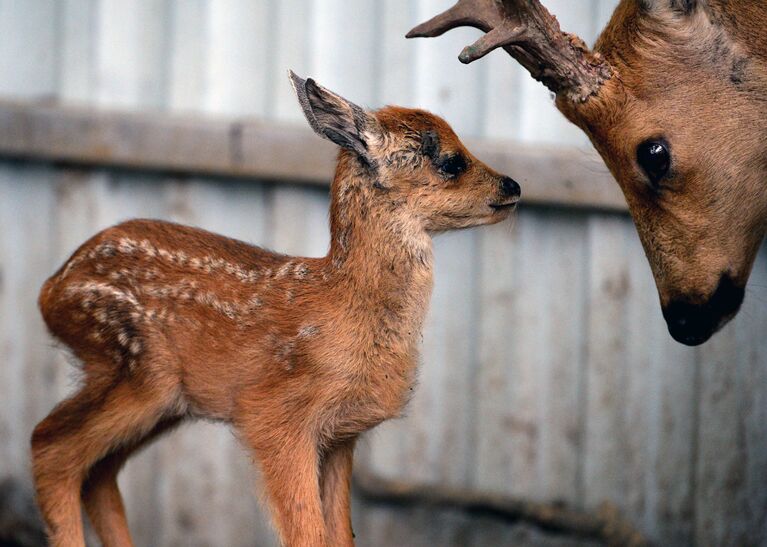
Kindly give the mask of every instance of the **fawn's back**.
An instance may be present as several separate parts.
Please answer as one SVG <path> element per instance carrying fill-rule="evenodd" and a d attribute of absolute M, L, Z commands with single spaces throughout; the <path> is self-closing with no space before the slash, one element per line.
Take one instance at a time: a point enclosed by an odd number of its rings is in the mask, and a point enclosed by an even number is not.
<path fill-rule="evenodd" d="M 290 257 L 196 228 L 154 220 L 133 220 L 102 231 L 81 246 L 56 274 L 46 282 L 41 292 L 39 304 L 46 323 L 52 334 L 70 348 L 84 365 L 86 374 L 104 376 L 149 373 L 141 370 L 145 363 L 153 364 L 154 372 L 184 376 L 185 389 L 203 382 L 209 399 L 213 391 L 225 391 L 245 379 L 237 363 L 246 360 L 250 363 L 268 360 L 255 355 L 243 356 L 240 350 L 269 352 L 269 362 L 282 351 L 289 358 L 287 348 L 279 348 L 280 341 L 302 333 L 307 338 L 315 334 L 310 325 L 301 333 L 299 323 L 312 313 L 312 297 L 322 290 L 325 260 Z M 301 316 L 295 313 L 296 306 L 303 310 Z"/>

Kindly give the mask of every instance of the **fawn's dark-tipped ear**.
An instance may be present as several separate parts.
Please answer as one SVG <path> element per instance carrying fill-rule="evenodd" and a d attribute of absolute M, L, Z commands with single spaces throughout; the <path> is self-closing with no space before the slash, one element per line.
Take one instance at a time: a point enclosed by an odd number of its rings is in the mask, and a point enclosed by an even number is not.
<path fill-rule="evenodd" d="M 373 161 L 369 154 L 369 141 L 377 124 L 373 116 L 360 107 L 323 87 L 310 78 L 305 80 L 290 71 L 289 76 L 295 92 L 308 122 L 315 132 L 340 146 L 354 151 L 372 165 Z"/>

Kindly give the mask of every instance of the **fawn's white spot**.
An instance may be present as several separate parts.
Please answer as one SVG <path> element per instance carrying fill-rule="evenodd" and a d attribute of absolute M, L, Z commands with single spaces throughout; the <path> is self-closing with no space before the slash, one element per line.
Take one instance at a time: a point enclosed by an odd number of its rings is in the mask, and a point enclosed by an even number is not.
<path fill-rule="evenodd" d="M 312 325 L 306 325 L 302 326 L 297 335 L 298 338 L 309 338 L 315 336 L 319 333 L 319 327 Z"/>
<path fill-rule="evenodd" d="M 275 275 L 275 278 L 280 279 L 286 276 L 293 266 L 293 262 L 289 261 L 285 263 L 280 267 Z"/>
<path fill-rule="evenodd" d="M 307 265 L 303 263 L 300 263 L 295 265 L 293 272 L 294 277 L 298 279 L 305 279 L 309 273 L 309 269 Z"/>

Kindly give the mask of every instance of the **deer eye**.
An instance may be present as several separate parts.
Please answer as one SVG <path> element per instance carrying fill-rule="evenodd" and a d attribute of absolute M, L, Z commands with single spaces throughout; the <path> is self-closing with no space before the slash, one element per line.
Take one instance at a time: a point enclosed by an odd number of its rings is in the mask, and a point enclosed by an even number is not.
<path fill-rule="evenodd" d="M 640 166 L 654 186 L 667 174 L 671 163 L 671 158 L 668 146 L 664 141 L 658 140 L 649 140 L 640 144 L 637 150 L 637 160 Z"/>
<path fill-rule="evenodd" d="M 466 170 L 467 164 L 465 158 L 459 154 L 453 155 L 440 159 L 437 166 L 441 173 L 450 178 L 456 177 Z"/>

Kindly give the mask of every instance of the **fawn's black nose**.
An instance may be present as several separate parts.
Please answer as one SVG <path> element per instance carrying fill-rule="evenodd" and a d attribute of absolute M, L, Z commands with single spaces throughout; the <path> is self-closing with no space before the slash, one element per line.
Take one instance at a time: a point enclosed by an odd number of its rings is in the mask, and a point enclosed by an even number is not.
<path fill-rule="evenodd" d="M 674 339 L 686 345 L 695 346 L 707 341 L 725 322 L 737 312 L 744 298 L 744 288 L 736 286 L 729 276 L 723 275 L 713 295 L 705 302 L 701 304 L 693 304 L 682 299 L 673 300 L 663 310 L 663 315 L 666 320 L 669 332 Z"/>
<path fill-rule="evenodd" d="M 500 186 L 501 192 L 504 197 L 520 197 L 521 193 L 521 189 L 518 183 L 513 179 L 509 177 L 503 177 L 500 182 Z"/>

